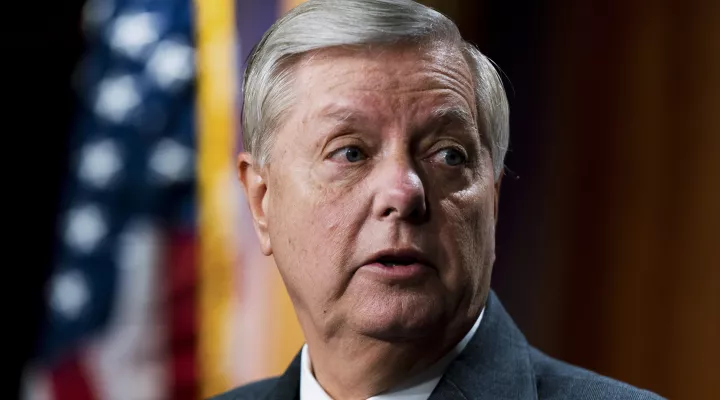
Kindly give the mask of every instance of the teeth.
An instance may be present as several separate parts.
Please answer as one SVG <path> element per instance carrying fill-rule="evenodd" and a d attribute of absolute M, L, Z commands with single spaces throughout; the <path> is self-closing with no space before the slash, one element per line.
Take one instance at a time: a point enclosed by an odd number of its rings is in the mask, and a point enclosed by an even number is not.
<path fill-rule="evenodd" d="M 392 262 L 383 262 L 383 265 L 390 267 L 394 267 L 393 266 L 399 265 L 399 264 Z"/>
<path fill-rule="evenodd" d="M 391 267 L 396 266 L 401 266 L 413 264 L 416 261 L 412 260 L 408 260 L 388 261 L 382 260 L 379 262 L 385 266 Z"/>

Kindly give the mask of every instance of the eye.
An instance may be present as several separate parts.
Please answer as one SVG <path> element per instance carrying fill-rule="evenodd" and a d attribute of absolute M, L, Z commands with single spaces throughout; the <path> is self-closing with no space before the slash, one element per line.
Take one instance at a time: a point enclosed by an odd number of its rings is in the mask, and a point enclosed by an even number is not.
<path fill-rule="evenodd" d="M 458 149 L 452 147 L 448 147 L 440 150 L 433 155 L 434 162 L 441 162 L 447 165 L 452 166 L 458 166 L 467 163 L 467 158 L 463 152 Z"/>
<path fill-rule="evenodd" d="M 342 159 L 339 161 L 346 161 L 351 163 L 355 163 L 363 160 L 367 158 L 361 149 L 356 146 L 346 146 L 334 151 L 329 158 L 336 159 L 339 157 Z"/>

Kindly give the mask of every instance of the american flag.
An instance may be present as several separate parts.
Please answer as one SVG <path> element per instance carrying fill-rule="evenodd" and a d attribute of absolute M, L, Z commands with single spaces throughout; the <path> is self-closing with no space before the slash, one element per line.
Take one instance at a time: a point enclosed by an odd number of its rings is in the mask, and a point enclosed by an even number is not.
<path fill-rule="evenodd" d="M 90 0 L 85 7 L 84 24 L 89 53 L 81 63 L 74 81 L 83 99 L 71 141 L 72 165 L 63 196 L 54 267 L 46 289 L 47 312 L 36 357 L 24 372 L 25 399 L 71 400 L 110 399 L 193 399 L 197 398 L 196 343 L 196 219 L 195 50 L 191 0 Z"/>
<path fill-rule="evenodd" d="M 87 0 L 83 23 L 88 51 L 74 78 L 82 102 L 71 139 L 72 162 L 63 197 L 54 263 L 45 294 L 47 312 L 36 356 L 23 370 L 23 400 L 191 400 L 206 398 L 246 382 L 281 373 L 302 345 L 304 339 L 274 262 L 260 253 L 248 209 L 236 179 L 234 162 L 239 146 L 239 75 L 250 50 L 276 18 L 303 0 Z"/>

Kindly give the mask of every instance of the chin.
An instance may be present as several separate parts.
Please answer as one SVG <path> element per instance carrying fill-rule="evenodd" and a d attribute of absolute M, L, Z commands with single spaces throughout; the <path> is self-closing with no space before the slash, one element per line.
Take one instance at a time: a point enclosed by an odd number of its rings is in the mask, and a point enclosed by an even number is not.
<path fill-rule="evenodd" d="M 425 337 L 442 328 L 448 322 L 444 310 L 442 298 L 426 292 L 403 292 L 399 293 L 388 293 L 371 296 L 358 304 L 350 310 L 351 316 L 350 320 L 356 331 L 368 336 L 376 338 L 380 340 L 393 341 Z"/>

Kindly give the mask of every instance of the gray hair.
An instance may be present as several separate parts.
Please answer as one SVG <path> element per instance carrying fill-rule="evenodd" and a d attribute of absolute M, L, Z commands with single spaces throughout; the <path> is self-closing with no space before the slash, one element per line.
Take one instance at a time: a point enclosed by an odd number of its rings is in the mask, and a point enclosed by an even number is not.
<path fill-rule="evenodd" d="M 476 107 L 478 128 L 490 148 L 495 179 L 501 175 L 509 138 L 509 108 L 502 81 L 491 61 L 474 46 L 464 40 L 455 24 L 443 14 L 411 0 L 308 0 L 290 11 L 270 28 L 251 52 L 243 79 L 243 149 L 253 154 L 260 166 L 268 162 L 275 131 L 281 126 L 281 119 L 292 104 L 292 68 L 301 56 L 311 51 L 340 46 L 369 45 L 390 45 L 400 43 L 423 43 L 442 42 L 457 46 L 461 50 L 474 78 Z"/>

